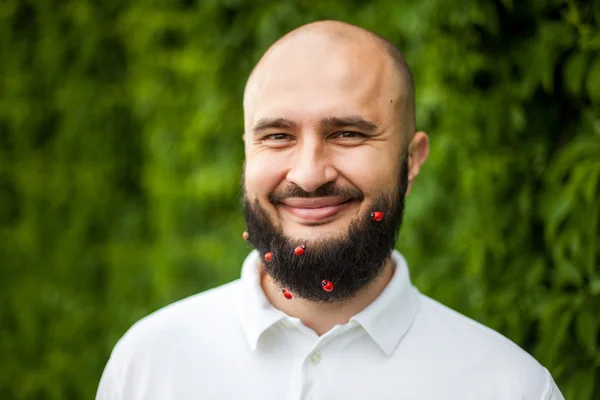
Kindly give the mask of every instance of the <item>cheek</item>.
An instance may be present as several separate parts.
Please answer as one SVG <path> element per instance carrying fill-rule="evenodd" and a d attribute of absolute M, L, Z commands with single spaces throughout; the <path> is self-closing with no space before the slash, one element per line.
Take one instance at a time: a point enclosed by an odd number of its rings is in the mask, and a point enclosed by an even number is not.
<path fill-rule="evenodd" d="M 277 155 L 264 153 L 255 154 L 246 160 L 245 169 L 245 182 L 247 194 L 251 198 L 257 198 L 261 200 L 267 197 L 282 181 L 286 175 L 283 162 Z"/>
<path fill-rule="evenodd" d="M 399 168 L 399 161 L 388 152 L 381 151 L 381 149 L 367 148 L 354 152 L 351 157 L 338 157 L 338 164 L 342 173 L 348 181 L 359 189 L 368 197 L 374 197 L 378 195 L 383 191 L 391 188 L 396 184 L 397 168 Z"/>

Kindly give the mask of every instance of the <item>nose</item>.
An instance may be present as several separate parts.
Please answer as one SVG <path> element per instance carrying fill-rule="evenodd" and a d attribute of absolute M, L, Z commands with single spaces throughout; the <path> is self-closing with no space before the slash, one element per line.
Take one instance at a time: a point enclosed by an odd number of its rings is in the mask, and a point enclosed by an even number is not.
<path fill-rule="evenodd" d="M 324 143 L 316 139 L 314 140 L 306 140 L 298 146 L 292 161 L 292 166 L 288 172 L 286 177 L 288 181 L 298 186 L 307 192 L 313 192 L 324 184 L 335 181 L 338 176 L 337 170 L 333 167 L 331 158 L 327 153 Z"/>

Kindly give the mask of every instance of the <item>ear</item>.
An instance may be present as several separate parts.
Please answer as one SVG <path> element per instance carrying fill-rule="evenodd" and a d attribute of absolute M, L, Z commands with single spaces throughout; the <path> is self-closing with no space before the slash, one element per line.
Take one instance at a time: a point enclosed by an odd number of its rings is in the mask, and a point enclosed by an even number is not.
<path fill-rule="evenodd" d="M 421 131 L 417 131 L 414 135 L 408 147 L 408 155 L 409 159 L 408 164 L 408 185 L 406 194 L 408 195 L 410 192 L 414 181 L 418 175 L 421 167 L 427 158 L 429 153 L 429 140 L 427 134 Z"/>

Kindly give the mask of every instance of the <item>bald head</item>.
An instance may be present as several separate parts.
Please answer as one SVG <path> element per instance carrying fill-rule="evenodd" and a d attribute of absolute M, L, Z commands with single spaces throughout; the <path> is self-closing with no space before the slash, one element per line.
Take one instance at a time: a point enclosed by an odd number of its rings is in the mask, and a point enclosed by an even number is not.
<path fill-rule="evenodd" d="M 325 21 L 306 25 L 288 34 L 268 49 L 255 68 L 247 84 L 244 99 L 245 195 L 249 202 L 263 209 L 265 218 L 271 220 L 285 238 L 294 238 L 294 242 L 340 238 L 340 232 L 348 232 L 374 210 L 385 208 L 382 204 L 401 204 L 405 192 L 409 190 L 428 151 L 428 142 L 425 132 L 415 132 L 413 108 L 412 80 L 408 69 L 399 51 L 391 44 L 374 33 L 341 22 Z M 267 239 L 264 251 L 287 254 L 284 250 L 270 249 L 273 240 Z M 349 259 L 358 260 L 354 255 L 348 255 Z M 300 268 L 291 267 L 292 274 Z M 361 270 L 366 265 L 359 261 Z M 337 260 L 334 269 L 339 267 Z"/>
<path fill-rule="evenodd" d="M 321 71 L 328 66 L 339 69 L 341 75 L 343 67 L 334 63 L 346 64 L 358 74 L 353 77 L 379 74 L 383 85 L 391 97 L 391 101 L 409 136 L 415 131 L 414 98 L 414 86 L 412 74 L 400 51 L 388 40 L 366 29 L 338 21 L 319 21 L 302 26 L 288 33 L 270 47 L 251 73 L 246 85 L 244 96 L 245 115 L 254 109 L 258 91 L 267 84 L 287 73 L 289 79 L 295 79 L 289 66 L 305 68 L 309 73 Z"/>

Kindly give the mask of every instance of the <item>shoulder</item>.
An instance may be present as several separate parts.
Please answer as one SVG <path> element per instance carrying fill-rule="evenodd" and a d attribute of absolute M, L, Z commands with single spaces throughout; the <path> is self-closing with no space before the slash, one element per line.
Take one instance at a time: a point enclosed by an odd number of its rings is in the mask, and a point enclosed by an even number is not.
<path fill-rule="evenodd" d="M 507 398 L 542 399 L 554 399 L 552 392 L 558 391 L 548 371 L 529 354 L 507 338 L 495 331 L 457 312 L 426 296 L 421 295 L 421 308 L 413 326 L 433 347 L 438 357 L 437 362 L 451 363 L 453 372 L 462 378 L 467 377 L 470 386 L 486 391 L 507 393 Z"/>
<path fill-rule="evenodd" d="M 189 373 L 188 367 L 196 360 L 210 359 L 214 352 L 219 352 L 218 343 L 240 343 L 243 338 L 237 325 L 237 304 L 239 304 L 240 280 L 236 281 L 173 303 L 145 317 L 133 325 L 117 343 L 103 372 L 96 398 L 106 400 L 164 398 L 160 392 L 169 386 L 163 382 L 170 382 L 174 376 L 183 376 Z M 206 369 L 210 367 L 206 362 L 193 368 L 198 373 L 208 374 Z"/>
<path fill-rule="evenodd" d="M 476 360 L 485 360 L 492 355 L 501 358 L 495 362 L 504 361 L 518 361 L 527 365 L 540 366 L 531 356 L 514 343 L 502 335 L 478 322 L 457 312 L 442 304 L 422 294 L 420 311 L 415 322 L 420 330 L 426 331 L 430 335 L 435 336 L 437 342 L 458 351 L 469 351 L 470 358 Z M 470 354 L 476 350 L 476 354 Z"/>
<path fill-rule="evenodd" d="M 199 359 L 211 359 L 214 352 L 219 352 L 218 343 L 240 343 L 243 339 L 237 320 L 240 281 L 236 280 L 220 287 L 189 297 L 171 304 L 145 317 L 134 324 L 116 344 L 103 373 L 96 399 L 148 398 L 145 391 L 151 390 L 152 382 L 173 374 L 185 373 L 185 365 L 189 364 L 188 359 L 192 354 Z"/>
<path fill-rule="evenodd" d="M 238 296 L 239 279 L 222 286 L 194 295 L 171 304 L 154 312 L 138 321 L 128 330 L 115 347 L 113 353 L 125 352 L 136 348 L 156 345 L 163 341 L 171 342 L 175 339 L 182 340 L 200 333 L 204 336 L 213 332 L 220 331 L 224 328 L 236 323 L 236 308 Z M 215 325 L 220 329 L 214 329 Z"/>

